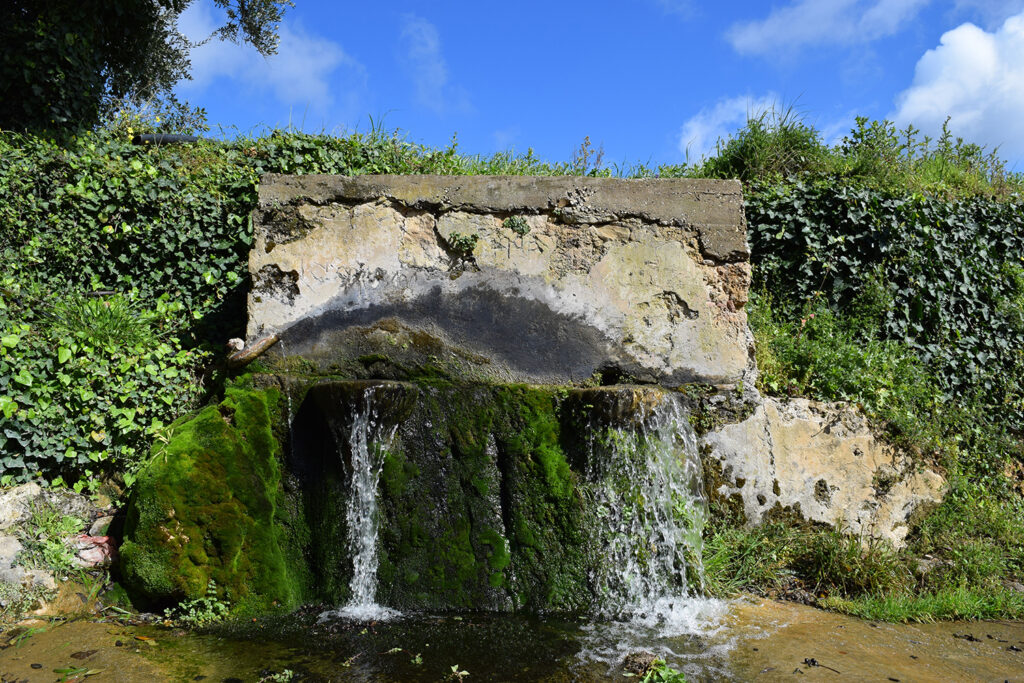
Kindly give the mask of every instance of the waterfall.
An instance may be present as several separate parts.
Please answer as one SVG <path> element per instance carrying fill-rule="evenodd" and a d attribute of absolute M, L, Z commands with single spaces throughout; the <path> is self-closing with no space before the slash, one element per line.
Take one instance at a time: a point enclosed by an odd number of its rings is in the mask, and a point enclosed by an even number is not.
<path fill-rule="evenodd" d="M 599 613 L 604 617 L 619 620 L 642 621 L 651 625 L 675 620 L 703 590 L 702 534 L 707 515 L 696 436 L 678 397 L 661 394 L 637 400 L 628 425 L 592 429 L 586 478 L 596 520 L 594 545 L 599 557 L 592 579 L 600 599 Z"/>
<path fill-rule="evenodd" d="M 578 661 L 607 663 L 610 674 L 627 653 L 645 650 L 677 663 L 691 676 L 702 670 L 696 662 L 702 658 L 722 655 L 722 649 L 690 644 L 720 630 L 727 603 L 702 597 L 704 582 L 702 559 L 702 534 L 708 514 L 696 436 L 689 422 L 688 413 L 678 396 L 655 390 L 623 390 L 616 395 L 610 394 L 601 408 L 610 416 L 592 414 L 589 426 L 589 451 L 584 486 L 594 518 L 592 540 L 597 559 L 590 579 L 599 597 L 597 615 L 601 620 L 584 626 Z M 600 403 L 600 396 L 590 396 L 592 403 Z"/>
<path fill-rule="evenodd" d="M 351 595 L 348 603 L 340 609 L 324 613 L 321 618 L 339 617 L 361 621 L 382 620 L 397 616 L 397 612 L 376 603 L 378 556 L 377 552 L 379 516 L 378 511 L 378 484 L 383 464 L 384 454 L 390 447 L 397 428 L 395 424 L 385 426 L 380 418 L 375 400 L 376 386 L 371 385 L 364 388 L 354 411 L 347 440 L 351 457 L 351 488 L 345 511 L 348 532 L 347 543 L 348 555 L 353 558 L 353 570 L 350 586 Z"/>

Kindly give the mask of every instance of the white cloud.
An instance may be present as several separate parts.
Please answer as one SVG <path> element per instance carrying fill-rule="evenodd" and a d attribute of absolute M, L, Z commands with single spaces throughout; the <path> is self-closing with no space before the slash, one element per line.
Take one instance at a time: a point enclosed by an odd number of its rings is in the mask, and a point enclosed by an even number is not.
<path fill-rule="evenodd" d="M 748 117 L 754 117 L 775 107 L 779 99 L 773 93 L 756 99 L 748 96 L 741 96 L 721 99 L 712 106 L 703 109 L 684 123 L 681 129 L 679 139 L 679 150 L 686 155 L 688 161 L 696 161 L 705 157 L 715 150 L 716 143 L 721 139 L 725 140 L 746 124 Z"/>
<path fill-rule="evenodd" d="M 179 84 L 179 89 L 186 94 L 203 91 L 217 80 L 227 79 L 246 89 L 262 93 L 268 92 L 282 104 L 316 115 L 324 115 L 334 107 L 336 92 L 340 92 L 349 106 L 360 89 L 365 88 L 366 74 L 364 67 L 344 52 L 339 44 L 309 32 L 300 24 L 286 21 L 280 25 L 278 53 L 265 58 L 250 46 L 212 40 L 192 50 L 190 57 L 192 64 L 192 80 Z M 211 34 L 219 24 L 210 5 L 196 2 L 179 18 L 179 30 L 193 40 L 202 40 Z"/>
<path fill-rule="evenodd" d="M 492 135 L 495 150 L 500 151 L 508 151 L 513 149 L 513 143 L 521 136 L 521 130 L 520 126 L 515 124 L 505 128 L 494 131 Z"/>
<path fill-rule="evenodd" d="M 438 115 L 453 111 L 467 111 L 471 109 L 467 95 L 461 87 L 450 83 L 447 64 L 442 53 L 440 37 L 436 27 L 427 20 L 411 14 L 403 16 L 400 38 L 402 50 L 401 59 L 414 82 L 416 101 Z"/>
<path fill-rule="evenodd" d="M 899 126 L 911 124 L 934 137 L 948 115 L 952 131 L 966 140 L 1000 148 L 1001 155 L 1013 159 L 1024 159 L 1024 17 L 1023 12 L 1007 19 L 996 31 L 987 32 L 968 22 L 942 35 L 938 46 L 926 52 L 917 63 L 912 85 L 897 97 L 897 111 L 891 116 Z"/>
<path fill-rule="evenodd" d="M 781 53 L 790 53 L 804 46 L 832 44 L 852 44 L 868 42 L 896 33 L 932 0 L 796 0 L 793 4 L 773 10 L 765 19 L 734 24 L 727 32 L 726 37 L 736 51 L 745 54 L 775 55 Z"/>

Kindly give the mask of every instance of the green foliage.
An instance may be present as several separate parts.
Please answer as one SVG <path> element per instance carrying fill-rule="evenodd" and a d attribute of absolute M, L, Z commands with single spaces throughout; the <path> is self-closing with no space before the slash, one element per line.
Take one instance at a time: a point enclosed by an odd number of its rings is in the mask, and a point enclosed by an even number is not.
<path fill-rule="evenodd" d="M 651 668 L 640 678 L 641 683 L 685 683 L 686 679 L 684 674 L 668 665 L 664 660 L 659 659 L 654 661 Z"/>
<path fill-rule="evenodd" d="M 935 369 L 946 390 L 958 390 L 981 379 L 994 368 L 1009 369 L 1019 362 L 1024 336 L 1017 303 L 1021 294 L 1017 277 L 993 277 L 1019 267 L 1024 238 L 1024 204 L 978 198 L 956 202 L 910 195 L 892 195 L 846 185 L 797 183 L 757 188 L 748 196 L 747 215 L 758 280 L 776 299 L 796 303 L 819 297 L 834 310 L 845 311 L 858 297 L 867 282 L 882 282 L 890 300 L 880 324 L 885 337 L 907 344 Z M 995 388 L 990 377 L 987 389 Z"/>
<path fill-rule="evenodd" d="M 211 579 L 208 583 L 205 596 L 181 602 L 174 608 L 165 609 L 165 618 L 180 626 L 191 628 L 201 628 L 223 620 L 229 615 L 230 605 L 219 597 L 215 581 Z"/>
<path fill-rule="evenodd" d="M 902 622 L 930 622 L 941 620 L 1016 619 L 1024 618 L 1024 594 L 1004 588 L 995 589 L 968 587 L 958 587 L 920 594 L 868 595 L 849 599 L 836 596 L 825 599 L 820 604 L 825 608 L 875 621 Z"/>
<path fill-rule="evenodd" d="M 896 551 L 885 542 L 872 538 L 863 538 L 838 530 L 828 529 L 806 534 L 792 566 L 796 574 L 804 578 L 812 591 L 817 594 L 834 595 L 896 594 L 909 589 L 913 582 L 913 577 Z"/>
<path fill-rule="evenodd" d="M 796 532 L 789 524 L 775 522 L 768 522 L 749 530 L 727 520 L 727 515 L 713 510 L 707 536 L 705 540 L 703 558 L 705 574 L 705 584 L 710 593 L 717 596 L 730 596 L 745 590 L 760 592 L 774 591 L 781 587 L 783 578 L 789 574 L 789 567 L 796 552 Z"/>
<path fill-rule="evenodd" d="M 725 515 L 712 515 L 711 532 L 705 542 L 704 557 L 707 587 L 713 595 L 728 596 L 743 591 L 774 595 L 784 594 L 796 588 L 817 596 L 836 596 L 847 599 L 870 595 L 903 595 L 915 587 L 914 578 L 907 565 L 908 559 L 883 541 L 855 536 L 832 528 L 794 524 L 787 520 L 770 521 L 751 529 L 745 529 Z"/>
<path fill-rule="evenodd" d="M 0 129 L 67 132 L 91 127 L 99 120 L 102 110 L 114 101 L 123 100 L 137 104 L 167 92 L 189 72 L 188 50 L 193 46 L 176 28 L 177 16 L 194 0 L 50 0 L 42 3 L 29 0 L 7 0 L 0 11 L 0 44 L 5 45 L 0 61 Z M 276 29 L 288 0 L 214 0 L 227 11 L 228 22 L 216 32 L 219 37 L 249 42 L 265 55 L 275 52 L 277 42 Z"/>
<path fill-rule="evenodd" d="M 461 681 L 469 676 L 469 672 L 465 670 L 460 670 L 459 665 L 455 664 L 450 667 L 450 670 L 445 680 L 454 681 Z"/>
<path fill-rule="evenodd" d="M 854 128 L 830 153 L 829 171 L 845 177 L 860 178 L 876 187 L 946 196 L 973 196 L 996 195 L 1007 197 L 1022 190 L 1021 175 L 1009 173 L 995 149 L 987 153 L 983 147 L 953 137 L 946 120 L 939 138 L 934 141 L 928 137 L 918 138 L 919 131 L 910 126 L 899 132 L 891 121 L 870 121 L 864 117 L 858 117 Z"/>
<path fill-rule="evenodd" d="M 18 536 L 23 548 L 17 561 L 26 566 L 58 573 L 64 573 L 74 568 L 72 552 L 65 542 L 68 537 L 80 532 L 85 524 L 83 520 L 63 514 L 51 503 L 44 501 L 38 501 L 33 506 L 29 519 L 19 528 Z"/>
<path fill-rule="evenodd" d="M 473 252 L 480 237 L 475 233 L 467 235 L 463 235 L 457 232 L 452 232 L 446 239 L 449 249 L 461 258 L 468 258 Z"/>
<path fill-rule="evenodd" d="M 113 469 L 121 472 L 128 484 L 156 435 L 199 395 L 191 373 L 204 354 L 183 349 L 179 339 L 167 333 L 181 309 L 162 296 L 151 310 L 140 307 L 128 297 L 86 298 L 72 294 L 47 303 L 37 287 L 22 287 L 12 278 L 6 278 L 0 305 L 0 481 L 6 485 L 38 477 L 81 487 L 96 484 L 95 476 Z"/>
<path fill-rule="evenodd" d="M 914 352 L 903 343 L 884 339 L 873 317 L 878 314 L 872 294 L 875 288 L 869 286 L 852 307 L 857 313 L 847 317 L 837 315 L 818 298 L 808 303 L 798 320 L 787 319 L 774 308 L 772 297 L 763 293 L 753 295 L 748 310 L 749 322 L 757 340 L 756 352 L 761 388 L 771 394 L 789 396 L 811 396 L 826 400 L 843 400 L 860 404 L 886 429 L 892 442 L 919 452 L 934 453 L 941 449 L 948 428 L 954 423 L 934 378 Z"/>
<path fill-rule="evenodd" d="M 1019 450 L 1010 433 L 1022 431 L 1024 336 L 1020 253 L 1024 242 L 1024 205 L 1012 191 L 1020 188 L 1020 177 L 1008 175 L 997 157 L 944 133 L 933 149 L 928 139 L 918 142 L 912 129 L 897 134 L 891 123 L 858 120 L 856 129 L 820 163 L 787 178 L 759 176 L 749 182 L 746 209 L 755 270 L 755 288 L 762 292 L 751 311 L 764 389 L 771 393 L 857 401 L 888 426 L 896 442 L 917 452 L 972 457 L 979 475 L 994 479 L 1006 457 Z M 998 191 L 1003 199 L 984 196 Z"/>
<path fill-rule="evenodd" d="M 522 237 L 529 233 L 530 227 L 528 223 L 524 217 L 517 215 L 515 216 L 510 216 L 503 221 L 503 227 L 510 230 L 521 237 Z"/>
<path fill-rule="evenodd" d="M 829 151 L 821 141 L 819 133 L 803 121 L 798 111 L 792 107 L 781 109 L 773 108 L 762 111 L 749 113 L 745 127 L 727 140 L 719 141 L 714 155 L 702 161 L 694 174 L 702 177 L 737 178 L 745 182 L 786 177 L 819 167 Z"/>
<path fill-rule="evenodd" d="M 929 590 L 947 590 L 964 587 L 998 589 L 1004 578 L 1021 576 L 1024 571 L 1024 500 L 1018 495 L 1001 491 L 993 485 L 970 476 L 975 468 L 969 464 L 965 467 L 961 464 L 951 475 L 951 489 L 940 507 L 925 519 L 910 540 L 910 548 L 918 556 L 933 558 L 934 565 L 921 579 L 922 586 Z"/>
<path fill-rule="evenodd" d="M 837 145 L 829 146 L 822 141 L 820 133 L 806 122 L 801 112 L 790 106 L 750 112 L 744 127 L 724 140 L 719 140 L 714 154 L 692 165 L 660 167 L 657 175 L 723 178 L 738 178 L 746 184 L 781 184 L 819 179 L 839 185 L 863 186 L 889 192 L 927 195 L 953 199 L 995 195 L 1007 200 L 1024 191 L 1024 175 L 1008 172 L 996 149 L 991 151 L 953 136 L 946 121 L 938 139 L 933 140 L 911 126 L 899 131 L 891 121 L 873 121 L 858 116 L 854 128 Z"/>
<path fill-rule="evenodd" d="M 53 306 L 47 320 L 50 335 L 57 339 L 75 338 L 94 347 L 117 346 L 148 346 L 157 342 L 158 336 L 152 328 L 153 323 L 159 323 L 159 314 L 154 311 L 139 310 L 131 301 L 120 295 L 85 297 L 73 294 L 67 298 L 59 300 Z"/>
<path fill-rule="evenodd" d="M 1002 581 L 1019 575 L 1024 567 L 1024 508 L 1020 494 L 1011 489 L 1006 470 L 1024 461 L 1022 364 L 1024 344 L 1020 250 L 1024 236 L 1024 209 L 1018 199 L 998 200 L 977 196 L 958 199 L 889 192 L 856 185 L 797 180 L 772 185 L 755 185 L 746 207 L 757 268 L 754 281 L 761 293 L 753 299 L 750 320 L 756 339 L 761 388 L 769 393 L 855 401 L 886 429 L 887 438 L 910 453 L 945 470 L 951 488 L 941 506 L 913 527 L 907 551 L 896 555 L 874 552 L 872 564 L 857 571 L 856 550 L 835 539 L 815 542 L 821 552 L 787 560 L 781 564 L 811 587 L 830 594 L 830 606 L 854 613 L 889 614 L 894 619 L 963 616 L 1020 613 L 1013 600 L 976 601 L 982 586 L 1003 596 Z M 929 560 L 914 582 L 902 566 L 914 567 L 921 556 Z M 729 534 L 710 544 L 728 549 Z M 757 576 L 763 586 L 772 580 Z"/>

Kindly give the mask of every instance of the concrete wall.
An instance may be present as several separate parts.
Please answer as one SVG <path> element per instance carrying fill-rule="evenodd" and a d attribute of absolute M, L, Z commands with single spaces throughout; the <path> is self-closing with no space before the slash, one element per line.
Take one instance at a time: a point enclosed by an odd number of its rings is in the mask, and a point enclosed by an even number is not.
<path fill-rule="evenodd" d="M 261 182 L 250 266 L 254 284 L 249 300 L 249 342 L 268 334 L 282 335 L 275 353 L 298 354 L 323 370 L 350 371 L 358 362 L 384 362 L 404 369 L 429 367 L 466 379 L 580 384 L 596 374 L 673 385 L 694 381 L 732 385 L 753 372 L 752 343 L 744 311 L 751 274 L 739 182 L 683 179 L 630 180 L 578 178 L 394 176 L 265 176 Z"/>

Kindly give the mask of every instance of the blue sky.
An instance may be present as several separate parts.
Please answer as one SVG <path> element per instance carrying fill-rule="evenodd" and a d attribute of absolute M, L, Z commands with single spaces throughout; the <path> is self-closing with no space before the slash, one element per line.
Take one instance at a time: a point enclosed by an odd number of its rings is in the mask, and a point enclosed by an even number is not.
<path fill-rule="evenodd" d="M 180 83 L 178 94 L 207 109 L 212 123 L 247 132 L 288 125 L 316 132 L 343 133 L 381 123 L 387 129 L 400 129 L 413 141 L 443 147 L 456 133 L 462 152 L 486 154 L 507 149 L 522 152 L 531 147 L 543 160 L 568 161 L 586 136 L 604 151 L 604 164 L 673 163 L 696 159 L 713 148 L 716 139 L 739 128 L 749 112 L 771 106 L 794 107 L 830 141 L 843 137 L 858 114 L 912 125 L 934 136 L 948 115 L 955 134 L 1000 150 L 1018 172 L 1024 169 L 1024 0 L 800 0 L 709 2 L 694 0 L 610 0 L 491 3 L 436 0 L 432 2 L 296 0 L 282 24 L 279 54 L 263 59 L 251 47 L 211 42 L 193 51 L 193 80 Z M 180 18 L 180 28 L 193 38 L 205 36 L 222 21 L 210 0 L 197 0 Z"/>

